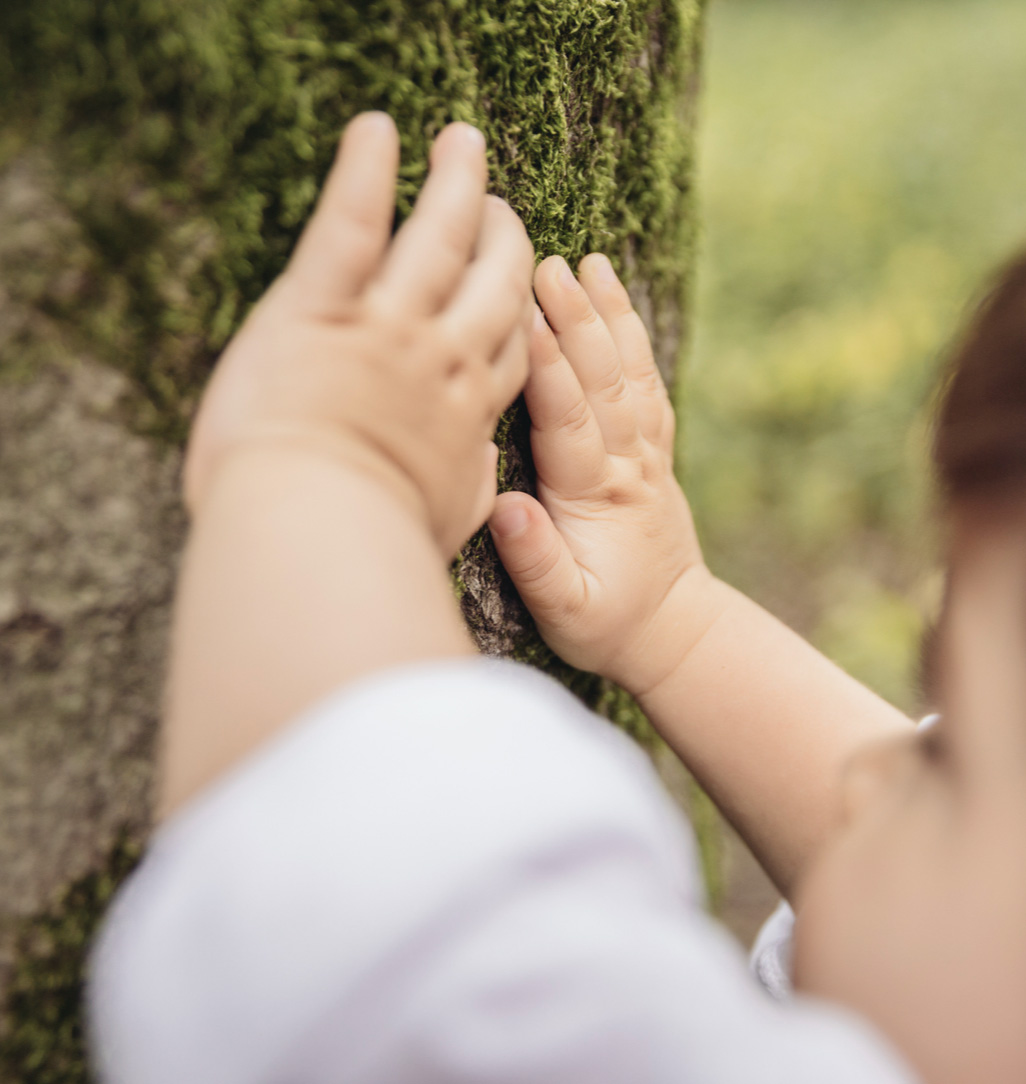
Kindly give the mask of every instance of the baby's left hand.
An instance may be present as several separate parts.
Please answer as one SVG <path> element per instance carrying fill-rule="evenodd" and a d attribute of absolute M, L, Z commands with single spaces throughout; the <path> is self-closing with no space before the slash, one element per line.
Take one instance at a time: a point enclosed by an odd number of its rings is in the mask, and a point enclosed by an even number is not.
<path fill-rule="evenodd" d="M 548 257 L 535 271 L 535 288 L 541 307 L 531 340 L 531 369 L 524 395 L 532 420 L 531 441 L 537 474 L 537 500 L 522 492 L 503 493 L 490 522 L 498 553 L 547 644 L 568 663 L 613 679 L 639 697 L 656 687 L 673 671 L 713 618 L 708 589 L 712 578 L 705 567 L 688 505 L 673 472 L 675 414 L 655 363 L 646 328 L 606 258 L 593 253 L 582 262 L 580 284 L 561 257 Z"/>
<path fill-rule="evenodd" d="M 393 121 L 384 113 L 365 113 L 350 123 L 314 214 L 284 272 L 261 299 L 223 355 L 199 406 L 186 457 L 183 492 L 191 513 L 197 515 L 220 458 L 231 449 L 251 442 L 288 441 L 338 458 L 384 482 L 425 521 L 447 559 L 485 521 L 494 505 L 496 448 L 491 439 L 500 413 L 520 391 L 527 374 L 534 252 L 521 220 L 502 199 L 485 195 L 488 176 L 483 137 L 470 124 L 449 124 L 432 147 L 430 173 L 410 218 L 391 239 L 400 142 Z"/>

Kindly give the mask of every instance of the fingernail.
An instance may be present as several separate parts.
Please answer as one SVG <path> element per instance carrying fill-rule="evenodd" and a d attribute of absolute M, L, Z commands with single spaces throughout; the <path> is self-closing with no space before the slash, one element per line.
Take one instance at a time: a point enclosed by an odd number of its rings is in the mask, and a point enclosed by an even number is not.
<path fill-rule="evenodd" d="M 383 134 L 392 129 L 394 125 L 390 115 L 382 111 L 374 111 L 363 114 L 363 123 L 369 130 L 379 134 Z"/>
<path fill-rule="evenodd" d="M 527 511 L 519 504 L 501 508 L 489 521 L 489 526 L 495 534 L 505 539 L 511 539 L 524 533 L 527 529 L 529 520 Z"/>
<path fill-rule="evenodd" d="M 545 330 L 547 326 L 547 322 L 541 308 L 535 303 L 534 308 L 533 328 L 535 332 L 540 332 Z"/>
<path fill-rule="evenodd" d="M 564 259 L 560 258 L 560 266 L 558 272 L 558 278 L 561 285 L 567 289 L 574 289 L 577 285 L 575 277 L 572 271 Z"/>
<path fill-rule="evenodd" d="M 596 273 L 598 278 L 603 281 L 609 283 L 613 283 L 617 281 L 617 275 L 608 257 L 602 254 L 600 260 L 596 261 Z"/>
<path fill-rule="evenodd" d="M 478 150 L 484 150 L 486 142 L 484 134 L 477 128 L 468 124 L 464 124 L 464 137 L 468 144 Z"/>

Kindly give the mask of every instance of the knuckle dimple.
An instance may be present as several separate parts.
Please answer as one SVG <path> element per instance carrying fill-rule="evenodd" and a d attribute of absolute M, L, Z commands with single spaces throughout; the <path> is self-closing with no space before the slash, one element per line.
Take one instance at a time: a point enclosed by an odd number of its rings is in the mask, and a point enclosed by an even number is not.
<path fill-rule="evenodd" d="M 452 378 L 462 377 L 473 368 L 476 360 L 474 352 L 468 345 L 464 336 L 445 319 L 435 322 L 434 331 L 433 353 L 444 372 Z"/>
<path fill-rule="evenodd" d="M 630 388 L 621 370 L 617 371 L 600 384 L 597 390 L 607 402 L 615 404 L 622 403 L 630 399 Z"/>
<path fill-rule="evenodd" d="M 665 400 L 667 396 L 667 391 L 662 379 L 653 364 L 645 370 L 641 382 L 642 389 L 647 395 L 660 400 Z"/>
<path fill-rule="evenodd" d="M 560 427 L 568 436 L 580 436 L 587 430 L 590 420 L 590 409 L 586 401 L 582 399 L 574 402 L 564 413 L 560 423 Z"/>
<path fill-rule="evenodd" d="M 471 362 L 465 359 L 451 359 L 445 375 L 444 384 L 449 409 L 457 411 L 466 417 L 475 415 L 483 398 L 476 368 Z"/>
<path fill-rule="evenodd" d="M 607 499 L 609 503 L 618 506 L 632 505 L 638 498 L 638 486 L 627 482 L 619 481 L 610 484 L 607 493 Z"/>

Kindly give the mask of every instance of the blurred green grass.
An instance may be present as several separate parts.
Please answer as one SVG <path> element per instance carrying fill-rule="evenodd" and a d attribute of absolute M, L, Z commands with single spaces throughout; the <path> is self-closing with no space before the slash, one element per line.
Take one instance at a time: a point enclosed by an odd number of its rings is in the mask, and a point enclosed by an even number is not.
<path fill-rule="evenodd" d="M 710 567 L 781 616 L 860 679 L 907 711 L 922 710 L 914 674 L 919 632 L 939 600 L 941 580 L 927 459 L 931 400 L 946 349 L 988 272 L 1026 242 L 1026 3 L 1009 0 L 717 0 L 710 11 L 700 151 L 700 193 L 704 235 L 699 262 L 692 359 L 685 384 L 682 433 L 686 483 Z"/>

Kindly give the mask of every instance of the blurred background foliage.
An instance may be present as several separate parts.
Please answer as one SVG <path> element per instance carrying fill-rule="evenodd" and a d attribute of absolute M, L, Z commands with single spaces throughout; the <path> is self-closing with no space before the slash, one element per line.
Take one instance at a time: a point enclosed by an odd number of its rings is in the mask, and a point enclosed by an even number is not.
<path fill-rule="evenodd" d="M 687 488 L 711 568 L 781 616 L 857 677 L 909 712 L 925 708 L 915 684 L 919 631 L 935 610 L 942 589 L 928 469 L 930 407 L 947 348 L 989 272 L 1026 241 L 1026 9 L 1021 0 L 714 0 L 709 17 L 699 149 L 702 229 L 690 370 L 685 379 L 681 436 Z"/>

